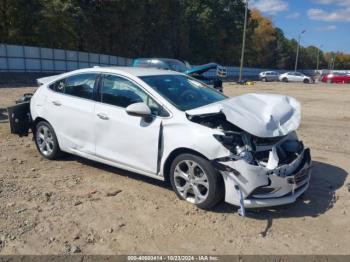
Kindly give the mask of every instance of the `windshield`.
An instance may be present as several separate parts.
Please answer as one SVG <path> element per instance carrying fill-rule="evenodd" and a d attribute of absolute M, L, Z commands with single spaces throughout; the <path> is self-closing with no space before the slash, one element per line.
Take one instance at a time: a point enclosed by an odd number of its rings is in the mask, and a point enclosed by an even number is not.
<path fill-rule="evenodd" d="M 182 75 L 158 75 L 154 76 L 144 76 L 140 78 L 155 90 L 166 99 L 180 110 L 184 111 L 207 105 L 216 102 L 226 99 L 227 97 L 219 92 L 209 87 L 204 84 L 189 77 Z"/>

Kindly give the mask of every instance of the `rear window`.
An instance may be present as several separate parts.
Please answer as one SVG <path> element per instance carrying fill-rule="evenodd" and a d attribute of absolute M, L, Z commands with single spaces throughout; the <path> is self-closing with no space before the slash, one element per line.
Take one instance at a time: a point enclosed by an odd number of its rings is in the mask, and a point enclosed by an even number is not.
<path fill-rule="evenodd" d="M 50 89 L 56 92 L 61 93 L 86 99 L 93 99 L 94 87 L 96 80 L 97 74 L 78 74 L 80 75 L 76 75 L 68 77 L 64 79 L 61 79 L 55 82 L 49 86 Z"/>

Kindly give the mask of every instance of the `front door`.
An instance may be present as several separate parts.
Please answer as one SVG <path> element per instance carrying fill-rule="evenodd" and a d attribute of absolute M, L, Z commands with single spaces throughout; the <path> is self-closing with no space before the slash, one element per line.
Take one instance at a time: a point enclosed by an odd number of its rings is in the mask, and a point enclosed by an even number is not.
<path fill-rule="evenodd" d="M 296 82 L 298 79 L 295 73 L 294 72 L 290 72 L 289 74 L 288 72 L 288 80 L 291 82 Z"/>
<path fill-rule="evenodd" d="M 161 107 L 139 86 L 130 80 L 116 75 L 103 75 L 99 90 L 100 100 L 96 103 L 95 110 L 95 129 L 96 155 L 101 158 L 111 161 L 122 167 L 136 170 L 146 174 L 154 175 L 157 174 L 157 168 L 159 144 L 159 136 L 162 117 L 161 118 L 162 111 Z M 150 108 L 152 112 L 152 117 L 147 118 L 129 115 L 126 111 L 126 107 L 131 104 L 140 102 L 145 102 Z"/>

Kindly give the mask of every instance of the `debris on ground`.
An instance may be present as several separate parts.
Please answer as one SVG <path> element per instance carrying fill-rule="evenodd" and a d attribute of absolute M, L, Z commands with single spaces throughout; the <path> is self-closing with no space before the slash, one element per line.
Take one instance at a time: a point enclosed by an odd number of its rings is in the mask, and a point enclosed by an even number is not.
<path fill-rule="evenodd" d="M 72 244 L 70 248 L 70 252 L 73 253 L 81 253 L 81 250 L 79 246 Z"/>
<path fill-rule="evenodd" d="M 88 195 L 92 195 L 97 193 L 97 189 L 94 189 L 90 191 L 89 190 Z"/>
<path fill-rule="evenodd" d="M 82 204 L 82 201 L 76 201 L 74 204 L 74 206 L 77 206 Z"/>
<path fill-rule="evenodd" d="M 27 208 L 24 208 L 20 209 L 16 210 L 16 211 L 18 214 L 23 212 L 27 210 Z"/>
<path fill-rule="evenodd" d="M 50 199 L 53 193 L 51 192 L 45 192 L 44 195 L 46 199 L 46 201 L 47 203 Z"/>
<path fill-rule="evenodd" d="M 116 191 L 108 192 L 107 192 L 106 196 L 108 197 L 115 196 L 122 192 L 122 190 L 114 190 Z"/>

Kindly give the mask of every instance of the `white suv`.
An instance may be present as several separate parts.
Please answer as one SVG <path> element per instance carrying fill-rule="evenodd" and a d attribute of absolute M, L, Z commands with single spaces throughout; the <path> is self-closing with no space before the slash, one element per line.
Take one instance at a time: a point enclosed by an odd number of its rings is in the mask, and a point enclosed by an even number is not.
<path fill-rule="evenodd" d="M 297 138 L 295 131 L 300 123 L 300 105 L 295 99 L 286 96 L 262 94 L 250 94 L 229 98 L 195 79 L 177 72 L 154 69 L 127 67 L 129 68 L 93 68 L 79 70 L 47 78 L 39 79 L 41 85 L 30 100 L 30 111 L 28 103 L 21 103 L 9 109 L 12 132 L 22 135 L 27 133 L 29 126 L 32 130 L 38 150 L 45 158 L 52 159 L 60 157 L 63 151 L 161 180 L 170 180 L 174 190 L 179 197 L 202 208 L 211 208 L 224 198 L 226 202 L 250 208 L 271 206 L 292 203 L 308 188 L 311 162 L 310 153 Z"/>

